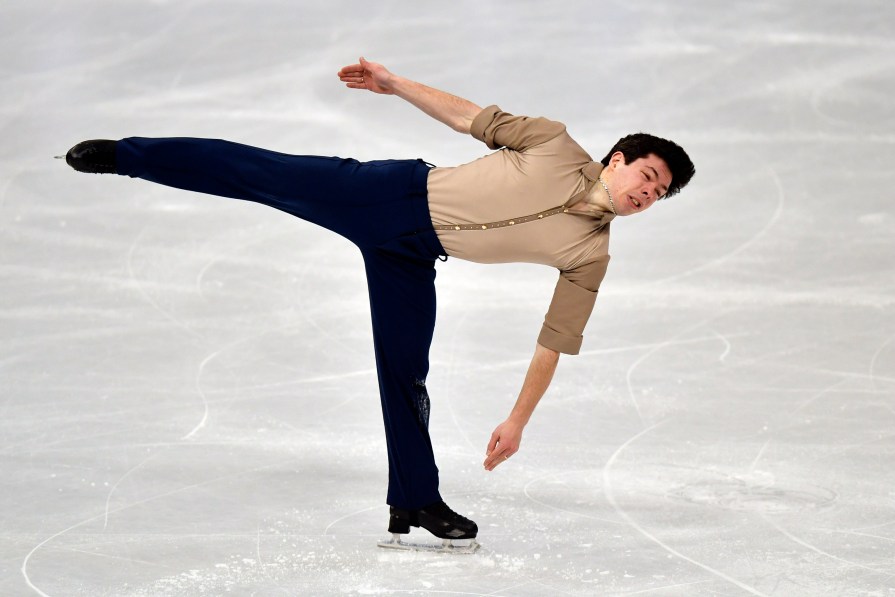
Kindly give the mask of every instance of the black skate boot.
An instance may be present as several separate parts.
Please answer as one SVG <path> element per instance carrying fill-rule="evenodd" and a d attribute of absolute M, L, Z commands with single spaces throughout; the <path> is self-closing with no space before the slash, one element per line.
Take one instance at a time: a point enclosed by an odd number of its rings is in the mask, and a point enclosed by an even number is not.
<path fill-rule="evenodd" d="M 386 542 L 379 542 L 380 546 L 400 549 L 438 551 L 447 551 L 461 553 L 472 553 L 480 546 L 475 540 L 477 533 L 477 525 L 472 521 L 458 514 L 449 508 L 442 500 L 419 510 L 407 510 L 391 507 L 388 531 L 393 534 L 393 540 Z M 443 540 L 442 545 L 425 545 L 406 543 L 401 540 L 400 535 L 409 533 L 411 526 L 424 528 L 435 536 Z M 470 540 L 468 545 L 455 545 L 452 540 Z"/>
<path fill-rule="evenodd" d="M 108 173 L 117 173 L 116 162 L 116 142 L 108 140 L 89 140 L 77 144 L 68 151 L 65 158 L 68 165 L 78 172 L 103 174 Z"/>

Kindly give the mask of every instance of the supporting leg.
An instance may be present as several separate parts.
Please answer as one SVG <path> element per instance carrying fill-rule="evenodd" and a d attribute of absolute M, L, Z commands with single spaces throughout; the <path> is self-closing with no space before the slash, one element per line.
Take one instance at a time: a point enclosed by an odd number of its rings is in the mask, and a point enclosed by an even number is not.
<path fill-rule="evenodd" d="M 441 499 L 438 490 L 438 472 L 428 431 L 429 398 L 424 384 L 429 366 L 428 357 L 435 321 L 434 259 L 426 259 L 413 255 L 414 238 L 409 238 L 410 250 L 402 253 L 379 249 L 363 250 L 370 298 L 375 351 L 389 462 L 389 485 L 387 501 L 390 505 L 411 510 L 420 509 Z"/>

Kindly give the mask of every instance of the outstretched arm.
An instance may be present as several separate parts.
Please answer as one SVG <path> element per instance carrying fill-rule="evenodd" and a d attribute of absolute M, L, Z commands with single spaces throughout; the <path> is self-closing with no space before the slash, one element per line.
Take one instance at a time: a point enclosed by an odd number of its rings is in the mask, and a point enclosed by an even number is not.
<path fill-rule="evenodd" d="M 358 63 L 346 66 L 339 71 L 338 76 L 349 88 L 362 89 L 381 94 L 396 95 L 407 101 L 432 117 L 461 133 L 468 134 L 473 120 L 481 111 L 480 107 L 470 101 L 408 79 L 393 74 L 380 64 L 366 61 L 362 56 Z"/>
<path fill-rule="evenodd" d="M 484 468 L 490 471 L 503 462 L 519 449 L 523 428 L 528 422 L 536 406 L 549 386 L 557 366 L 560 353 L 537 343 L 536 349 L 525 378 L 521 392 L 508 418 L 493 431 L 487 448 Z"/>

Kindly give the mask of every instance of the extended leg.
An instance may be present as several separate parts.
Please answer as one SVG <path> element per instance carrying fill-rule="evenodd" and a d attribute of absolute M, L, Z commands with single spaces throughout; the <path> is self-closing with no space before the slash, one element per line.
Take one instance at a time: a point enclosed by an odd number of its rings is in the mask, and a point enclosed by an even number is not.
<path fill-rule="evenodd" d="M 415 187 L 424 194 L 426 169 L 419 160 L 385 160 L 366 162 L 343 158 L 286 154 L 223 140 L 192 138 L 153 138 L 131 137 L 117 141 L 96 140 L 79 143 L 68 152 L 66 160 L 76 171 L 97 173 L 112 172 L 181 189 L 265 204 L 336 232 L 358 244 L 372 245 L 402 233 L 401 226 L 414 204 L 425 211 L 425 198 L 415 202 L 408 197 Z"/>
<path fill-rule="evenodd" d="M 223 140 L 190 138 L 149 138 L 131 137 L 116 142 L 117 173 L 185 190 L 256 202 L 271 206 L 306 220 L 329 227 L 327 215 L 337 210 L 356 190 L 351 186 L 356 183 L 351 175 L 357 164 L 356 160 L 327 157 L 290 155 Z"/>

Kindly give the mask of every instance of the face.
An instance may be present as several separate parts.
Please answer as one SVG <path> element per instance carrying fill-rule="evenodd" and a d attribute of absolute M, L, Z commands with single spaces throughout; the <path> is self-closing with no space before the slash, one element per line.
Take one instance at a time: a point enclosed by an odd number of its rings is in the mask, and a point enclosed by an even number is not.
<path fill-rule="evenodd" d="M 611 156 L 609 165 L 604 169 L 601 175 L 611 194 L 617 215 L 626 216 L 645 211 L 666 193 L 672 180 L 671 172 L 664 160 L 653 154 L 634 160 L 629 164 L 625 162 L 624 154 L 617 152 Z"/>

